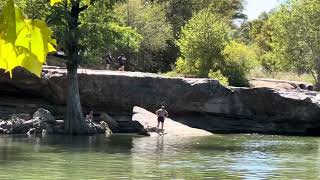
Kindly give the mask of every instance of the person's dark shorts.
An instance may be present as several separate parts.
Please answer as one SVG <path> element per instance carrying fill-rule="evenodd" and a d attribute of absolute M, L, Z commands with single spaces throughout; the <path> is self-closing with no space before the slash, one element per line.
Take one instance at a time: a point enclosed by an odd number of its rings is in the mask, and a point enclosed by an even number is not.
<path fill-rule="evenodd" d="M 163 123 L 165 119 L 164 117 L 160 116 L 158 116 L 158 122 L 162 122 Z"/>

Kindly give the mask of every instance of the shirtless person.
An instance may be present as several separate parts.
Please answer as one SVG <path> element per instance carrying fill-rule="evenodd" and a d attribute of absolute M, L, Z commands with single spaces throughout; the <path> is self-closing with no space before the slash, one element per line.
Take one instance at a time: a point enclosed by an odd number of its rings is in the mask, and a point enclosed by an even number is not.
<path fill-rule="evenodd" d="M 164 106 L 162 106 L 161 109 L 160 109 L 156 111 L 156 115 L 158 116 L 158 123 L 157 128 L 159 131 L 159 126 L 161 122 L 161 131 L 159 132 L 163 132 L 163 127 L 165 118 L 169 117 L 168 116 L 168 112 L 166 111 Z"/>

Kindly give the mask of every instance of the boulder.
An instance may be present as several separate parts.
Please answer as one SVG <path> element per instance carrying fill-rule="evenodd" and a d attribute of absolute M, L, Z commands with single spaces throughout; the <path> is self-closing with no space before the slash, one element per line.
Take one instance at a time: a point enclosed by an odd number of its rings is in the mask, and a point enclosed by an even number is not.
<path fill-rule="evenodd" d="M 212 135 L 212 133 L 207 131 L 190 127 L 175 121 L 169 118 L 166 118 L 164 124 L 164 133 L 168 136 L 191 137 L 189 136 L 205 136 Z M 132 120 L 138 122 L 141 124 L 145 132 L 141 131 L 144 134 L 149 134 L 146 132 L 155 132 L 153 131 L 157 129 L 157 116 L 154 114 L 142 108 L 138 107 L 134 107 L 133 110 L 134 116 L 133 114 Z"/>
<path fill-rule="evenodd" d="M 55 122 L 55 118 L 53 117 L 49 111 L 42 108 L 39 108 L 33 115 L 33 119 L 38 119 L 43 122 L 46 122 L 51 123 Z"/>
<path fill-rule="evenodd" d="M 105 121 L 101 121 L 100 123 L 100 127 L 104 130 L 105 130 L 106 134 L 112 134 L 112 130 L 110 129 L 108 125 Z"/>
<path fill-rule="evenodd" d="M 100 116 L 100 121 L 102 121 L 106 122 L 108 126 L 114 134 L 115 133 L 119 132 L 119 125 L 117 121 L 112 118 L 112 117 L 105 113 L 102 113 Z"/>

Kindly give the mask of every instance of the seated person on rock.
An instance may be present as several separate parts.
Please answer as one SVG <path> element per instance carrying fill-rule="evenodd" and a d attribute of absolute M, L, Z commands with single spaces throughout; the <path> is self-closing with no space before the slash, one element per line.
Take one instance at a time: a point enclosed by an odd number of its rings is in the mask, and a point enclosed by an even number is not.
<path fill-rule="evenodd" d="M 93 111 L 89 111 L 91 112 L 87 115 L 86 114 L 86 118 L 85 119 L 88 124 L 91 125 L 93 124 Z"/>
<path fill-rule="evenodd" d="M 164 106 L 162 106 L 161 109 L 158 109 L 155 114 L 158 116 L 158 123 L 157 128 L 159 131 L 159 126 L 161 122 L 161 131 L 159 132 L 163 132 L 164 121 L 166 117 L 167 119 L 168 115 L 168 112 L 166 111 Z"/>

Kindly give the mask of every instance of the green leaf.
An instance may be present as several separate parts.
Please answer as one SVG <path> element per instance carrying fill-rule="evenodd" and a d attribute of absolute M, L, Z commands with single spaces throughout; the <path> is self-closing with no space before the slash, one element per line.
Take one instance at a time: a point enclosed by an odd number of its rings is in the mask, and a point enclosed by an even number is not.
<path fill-rule="evenodd" d="M 51 37 L 52 33 L 51 29 L 47 26 L 45 22 L 40 20 L 31 20 L 25 19 L 22 12 L 17 8 L 14 7 L 13 0 L 9 0 L 4 8 L 2 15 L 0 17 L 0 68 L 10 72 L 11 77 L 12 75 L 12 71 L 15 67 L 19 66 L 23 67 L 40 77 L 42 68 L 42 65 L 45 61 L 48 52 L 56 51 L 52 44 L 57 44 Z"/>
<path fill-rule="evenodd" d="M 52 6 L 56 4 L 56 3 L 60 3 L 64 0 L 50 0 L 50 5 Z"/>

